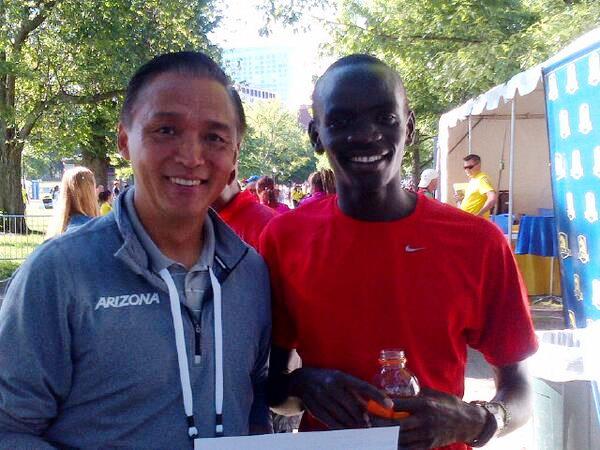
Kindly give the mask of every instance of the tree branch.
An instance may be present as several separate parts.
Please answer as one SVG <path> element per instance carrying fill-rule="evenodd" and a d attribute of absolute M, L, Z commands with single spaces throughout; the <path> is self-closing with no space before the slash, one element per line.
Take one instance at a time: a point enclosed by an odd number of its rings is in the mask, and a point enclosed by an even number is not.
<path fill-rule="evenodd" d="M 50 99 L 39 103 L 26 117 L 23 125 L 18 133 L 18 138 L 22 140 L 26 139 L 30 134 L 36 123 L 48 108 L 60 103 L 83 104 L 92 104 L 118 96 L 125 93 L 125 89 L 118 89 L 91 95 L 81 96 L 72 95 L 64 92 L 59 93 Z"/>
<path fill-rule="evenodd" d="M 39 13 L 31 19 L 23 22 L 15 38 L 13 45 L 13 51 L 15 55 L 20 52 L 21 48 L 31 32 L 38 28 L 46 19 L 49 13 L 56 4 L 56 0 L 50 0 L 52 1 L 44 2 L 44 6 L 40 5 Z"/>
<path fill-rule="evenodd" d="M 41 25 L 47 17 L 48 13 L 56 5 L 56 0 L 52 0 L 44 2 L 43 6 L 39 3 L 39 13 L 31 19 L 23 22 L 18 32 L 17 33 L 12 46 L 12 54 L 10 58 L 13 60 L 17 60 L 22 47 L 29 35 L 33 31 Z M 15 105 L 16 91 L 15 92 L 16 76 L 14 73 L 9 73 L 6 77 L 6 90 L 5 105 L 7 109 L 13 109 Z"/>

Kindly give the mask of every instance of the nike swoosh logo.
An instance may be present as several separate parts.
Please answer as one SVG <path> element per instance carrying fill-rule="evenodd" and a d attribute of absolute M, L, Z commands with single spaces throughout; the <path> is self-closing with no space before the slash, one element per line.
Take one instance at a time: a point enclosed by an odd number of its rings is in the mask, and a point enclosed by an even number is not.
<path fill-rule="evenodd" d="M 405 250 L 405 252 L 410 253 L 417 252 L 425 249 L 425 247 L 413 247 L 409 245 L 406 245 Z"/>

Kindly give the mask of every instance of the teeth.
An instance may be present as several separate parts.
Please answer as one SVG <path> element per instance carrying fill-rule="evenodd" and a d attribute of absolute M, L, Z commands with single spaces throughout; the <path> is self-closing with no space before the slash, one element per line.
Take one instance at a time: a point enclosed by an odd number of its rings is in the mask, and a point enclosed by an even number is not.
<path fill-rule="evenodd" d="M 355 162 L 364 163 L 369 163 L 381 160 L 386 155 L 375 155 L 373 156 L 356 156 L 351 158 L 351 161 Z"/>
<path fill-rule="evenodd" d="M 170 177 L 170 181 L 175 184 L 186 186 L 195 186 L 201 184 L 201 180 L 192 180 L 180 178 L 172 177 Z"/>

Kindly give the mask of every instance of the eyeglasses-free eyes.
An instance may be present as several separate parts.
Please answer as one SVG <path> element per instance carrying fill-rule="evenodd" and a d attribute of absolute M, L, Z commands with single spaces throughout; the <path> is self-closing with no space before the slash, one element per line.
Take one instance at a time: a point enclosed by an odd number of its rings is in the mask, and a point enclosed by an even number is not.
<path fill-rule="evenodd" d="M 465 170 L 469 170 L 473 169 L 476 165 L 477 167 L 477 164 L 474 164 L 465 166 L 464 167 Z"/>

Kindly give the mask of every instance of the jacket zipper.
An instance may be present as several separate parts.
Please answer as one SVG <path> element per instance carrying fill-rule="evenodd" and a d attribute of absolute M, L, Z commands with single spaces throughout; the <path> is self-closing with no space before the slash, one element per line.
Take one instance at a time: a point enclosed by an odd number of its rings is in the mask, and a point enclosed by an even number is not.
<path fill-rule="evenodd" d="M 202 352 L 201 347 L 201 326 L 199 322 L 195 318 L 189 309 L 190 308 L 184 307 L 191 321 L 194 332 L 194 363 L 198 365 L 201 361 Z"/>

